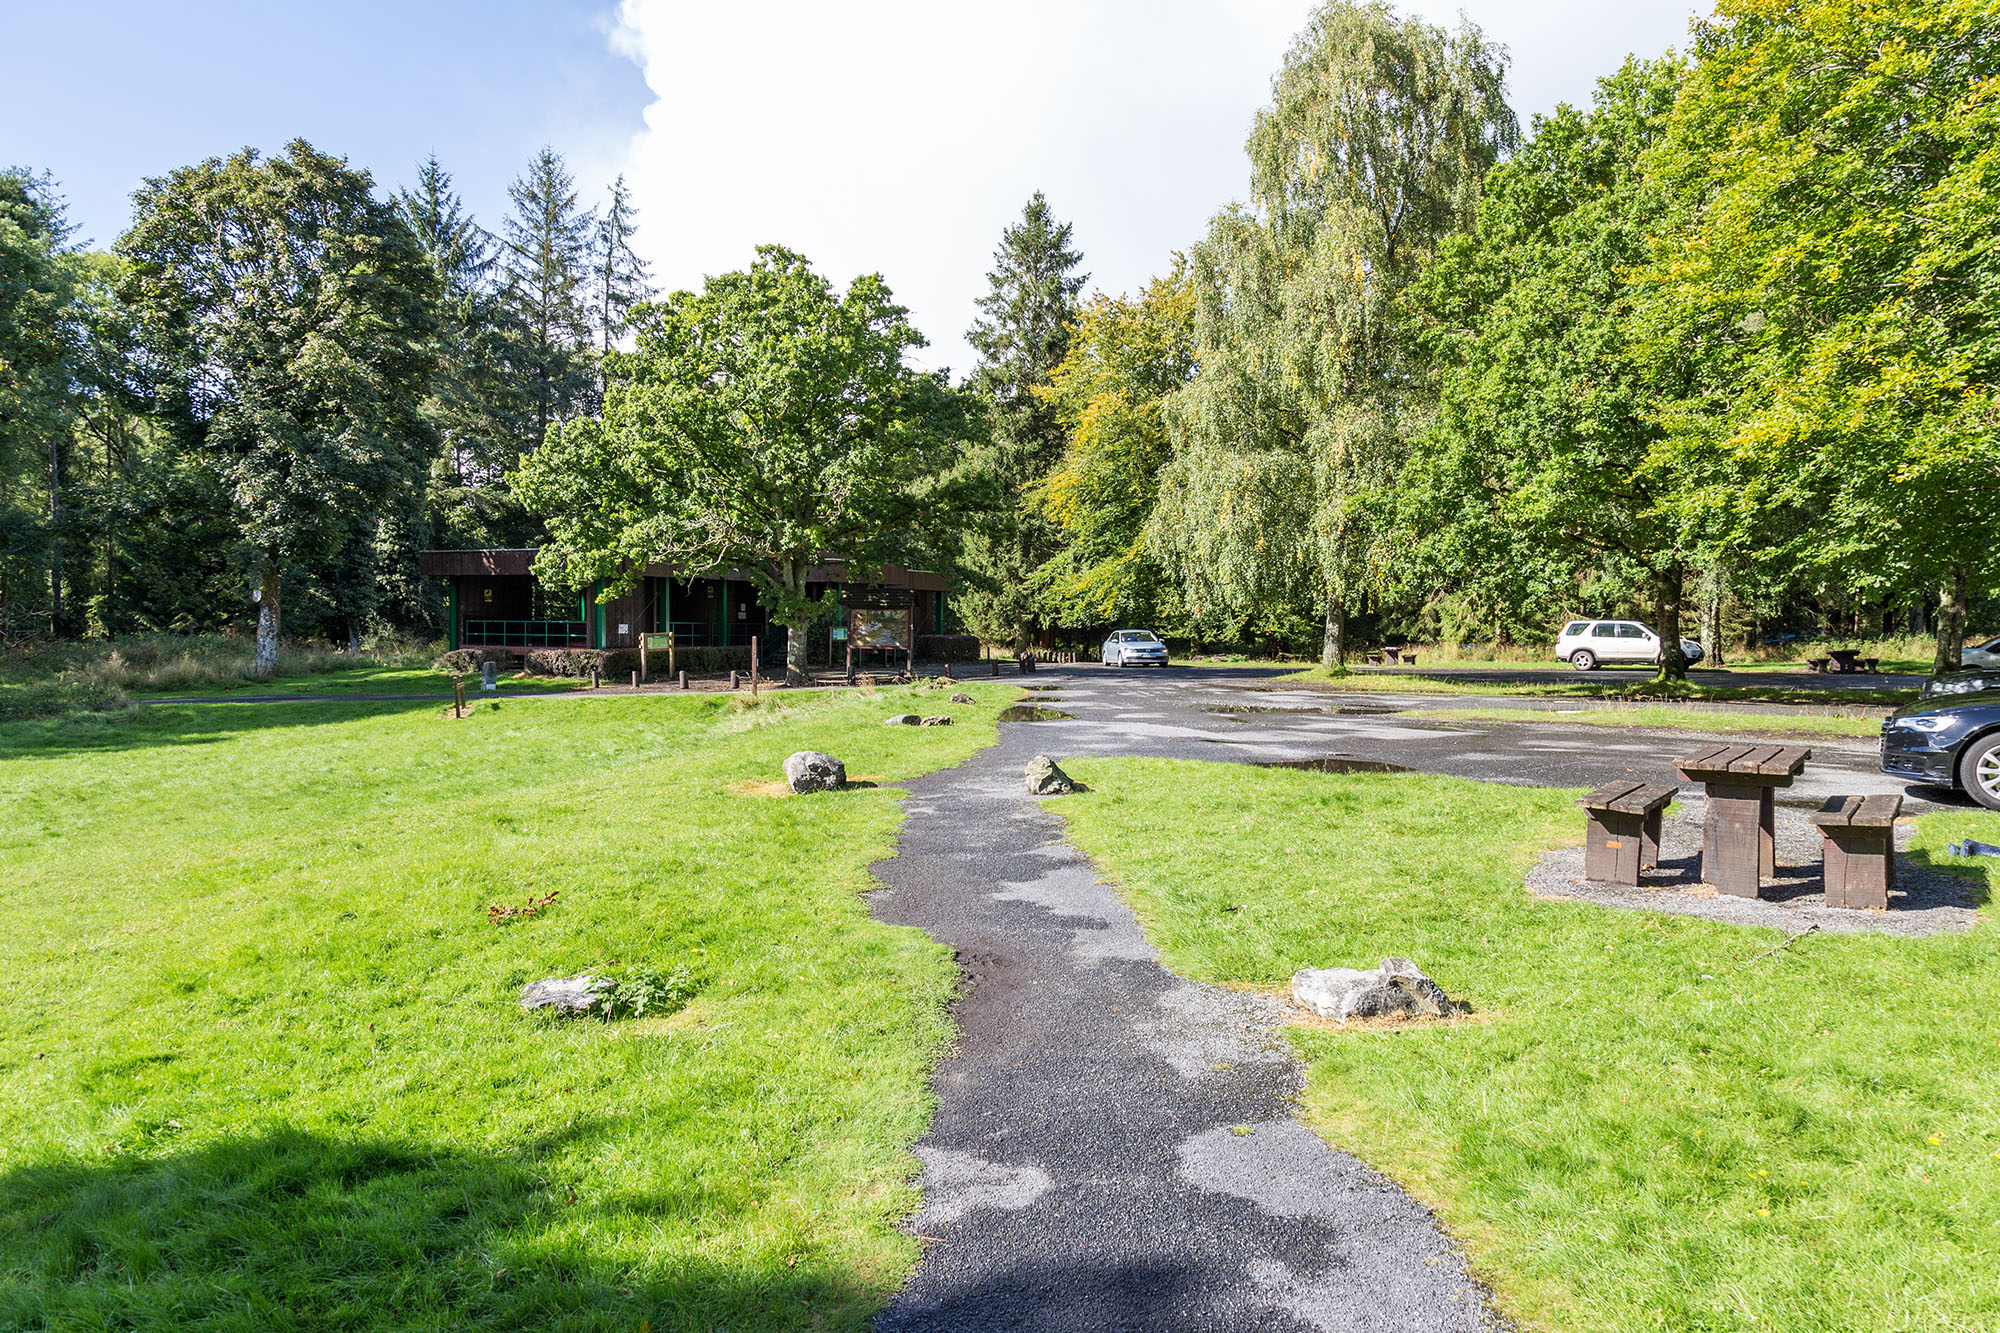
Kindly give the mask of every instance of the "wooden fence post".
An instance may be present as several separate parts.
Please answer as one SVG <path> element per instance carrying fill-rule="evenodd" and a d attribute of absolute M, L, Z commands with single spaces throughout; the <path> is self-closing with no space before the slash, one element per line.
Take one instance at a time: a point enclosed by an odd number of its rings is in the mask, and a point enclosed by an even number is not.
<path fill-rule="evenodd" d="M 676 655 L 676 636 L 670 629 L 667 635 L 667 647 L 669 659 L 669 674 L 677 674 Z"/>
<path fill-rule="evenodd" d="M 465 677 L 461 674 L 454 677 L 453 683 L 454 703 L 454 718 L 463 718 L 466 696 Z"/>
<path fill-rule="evenodd" d="M 648 635 L 641 633 L 640 638 L 640 653 L 641 659 L 640 678 L 644 680 L 650 678 L 648 651 Z"/>
<path fill-rule="evenodd" d="M 750 672 L 751 692 L 754 700 L 758 695 L 759 683 L 759 641 L 757 636 L 752 636 L 750 642 Z"/>

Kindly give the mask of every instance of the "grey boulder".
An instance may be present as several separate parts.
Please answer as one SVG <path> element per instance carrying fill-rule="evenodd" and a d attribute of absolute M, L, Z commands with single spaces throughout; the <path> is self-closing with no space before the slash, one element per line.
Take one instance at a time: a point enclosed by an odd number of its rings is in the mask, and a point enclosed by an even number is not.
<path fill-rule="evenodd" d="M 917 714 L 906 713 L 892 716 L 886 719 L 884 725 L 904 725 L 915 726 L 921 724 L 921 719 Z"/>
<path fill-rule="evenodd" d="M 793 792 L 800 794 L 841 789 L 846 785 L 846 774 L 843 762 L 827 754 L 816 752 L 797 752 L 786 758 L 783 766 L 786 777 Z"/>
<path fill-rule="evenodd" d="M 547 979 L 531 983 L 524 988 L 519 1002 L 522 1009 L 530 1011 L 544 1007 L 576 1012 L 586 1012 L 614 987 L 611 979 L 586 973 L 572 977 Z"/>
<path fill-rule="evenodd" d="M 932 715 L 921 718 L 921 725 L 926 727 L 943 726 L 948 726 L 952 724 L 952 718 L 947 715 Z"/>
<path fill-rule="evenodd" d="M 1025 774 L 1026 790 L 1033 795 L 1060 795 L 1073 793 L 1077 784 L 1047 755 L 1036 755 L 1026 766 Z"/>
<path fill-rule="evenodd" d="M 954 693 L 949 696 L 949 702 L 955 705 L 968 705 L 976 703 L 975 697 L 962 693 Z"/>
<path fill-rule="evenodd" d="M 1300 1005 L 1322 1016 L 1346 1023 L 1349 1019 L 1393 1015 L 1445 1016 L 1453 1012 L 1454 1004 L 1440 987 L 1407 958 L 1383 958 L 1380 968 L 1369 970 L 1342 968 L 1300 970 L 1292 979 L 1293 996 Z"/>

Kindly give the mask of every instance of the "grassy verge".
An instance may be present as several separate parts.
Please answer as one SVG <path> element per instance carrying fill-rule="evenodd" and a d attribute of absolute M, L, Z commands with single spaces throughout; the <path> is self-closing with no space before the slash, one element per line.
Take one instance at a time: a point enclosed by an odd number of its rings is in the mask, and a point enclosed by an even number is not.
<path fill-rule="evenodd" d="M 326 697 L 385 694 L 450 695 L 453 675 L 431 669 L 428 665 L 361 665 L 308 673 L 281 674 L 263 679 L 231 678 L 211 684 L 134 692 L 135 698 L 215 697 L 277 695 Z M 498 682 L 501 695 L 565 692 L 588 687 L 588 680 L 501 673 Z M 477 673 L 468 677 L 469 695 L 480 694 Z"/>
<path fill-rule="evenodd" d="M 1671 707 L 1663 705 L 1585 709 L 1552 714 L 1541 710 L 1498 708 L 1459 708 L 1412 710 L 1401 716 L 1444 721 L 1494 721 L 1533 724 L 1559 720 L 1562 725 L 1574 724 L 1665 729 L 1721 734 L 1744 734 L 1778 736 L 1823 736 L 1873 738 L 1881 734 L 1880 718 L 1801 715 L 1739 714 Z"/>
<path fill-rule="evenodd" d="M 1595 698 L 1641 702 L 1758 702 L 1819 705 L 1874 704 L 1898 706 L 1918 698 L 1917 689 L 1822 689 L 1775 686 L 1711 686 L 1694 679 L 1678 683 L 1660 683 L 1652 675 L 1636 672 L 1613 675 L 1602 673 L 1550 672 L 1548 680 L 1493 682 L 1417 674 L 1334 672 L 1315 667 L 1280 678 L 1284 682 L 1322 689 L 1374 693 Z"/>
<path fill-rule="evenodd" d="M 909 931 L 873 923 L 858 896 L 901 822 L 890 786 L 805 799 L 764 795 L 788 752 L 820 747 L 884 784 L 958 761 L 991 738 L 994 708 L 1015 690 L 978 684 L 951 729 L 883 728 L 884 715 L 944 702 L 925 690 L 773 696 L 754 707 L 722 696 L 490 702 L 460 722 L 430 703 L 162 706 L 0 727 L 0 873 L 9 885 L 0 972 L 10 979 L 10 1017 L 0 1037 L 0 1328 L 859 1329 L 913 1264 L 916 1243 L 891 1225 L 914 1202 L 907 1145 L 927 1124 L 929 1071 L 956 974 L 948 951 Z M 514 999 L 531 978 L 642 967 L 687 968 L 700 990 L 681 1012 L 610 1023 L 523 1016 Z M 496 926 L 487 911 L 554 893 L 551 906 Z"/>
<path fill-rule="evenodd" d="M 2000 1239 L 2000 1044 L 1983 998 L 2000 984 L 2000 952 L 1992 925 L 1926 939 L 1811 934 L 1785 947 L 1776 932 L 1529 897 L 1520 880 L 1532 853 L 1580 831 L 1568 794 L 1414 775 L 1325 775 L 1167 761 L 1077 759 L 1069 769 L 1095 790 L 1056 803 L 1076 841 L 1121 883 L 1174 970 L 1212 982 L 1281 987 L 1299 966 L 1372 965 L 1385 955 L 1410 955 L 1487 1020 L 1355 1033 L 1299 1027 L 1292 1036 L 1309 1070 L 1306 1117 L 1324 1134 L 1407 1183 L 1465 1240 L 1509 1312 L 1533 1328 L 1583 1330 L 1966 1330 L 2000 1327 L 1992 1258 Z M 1964 835 L 2000 842 L 2000 816 L 1971 811 L 1927 816 L 1918 825 L 1919 856 Z"/>

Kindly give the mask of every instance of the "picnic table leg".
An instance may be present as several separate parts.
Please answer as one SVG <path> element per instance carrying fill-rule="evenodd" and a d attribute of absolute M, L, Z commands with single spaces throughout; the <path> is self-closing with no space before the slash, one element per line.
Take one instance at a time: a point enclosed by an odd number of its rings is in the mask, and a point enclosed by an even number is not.
<path fill-rule="evenodd" d="M 1648 817 L 1609 810 L 1588 810 L 1585 875 L 1588 880 L 1637 886 L 1643 858 L 1644 840 L 1643 832 Z"/>
<path fill-rule="evenodd" d="M 1759 850 L 1759 875 L 1765 878 L 1774 877 L 1776 872 L 1775 851 L 1774 790 L 1771 786 L 1762 786 L 1760 799 L 1758 840 Z"/>
<path fill-rule="evenodd" d="M 1659 851 L 1662 833 L 1663 809 L 1655 809 L 1644 816 L 1639 845 L 1639 870 L 1657 868 L 1659 861 Z"/>
<path fill-rule="evenodd" d="M 1701 862 L 1701 877 L 1724 895 L 1758 898 L 1764 855 L 1764 819 L 1769 790 L 1766 786 L 1709 783 L 1707 787 L 1707 806 Z"/>
<path fill-rule="evenodd" d="M 1887 910 L 1889 893 L 1895 888 L 1894 826 L 1879 828 L 1822 828 L 1824 842 L 1823 877 L 1827 905 L 1848 908 Z"/>

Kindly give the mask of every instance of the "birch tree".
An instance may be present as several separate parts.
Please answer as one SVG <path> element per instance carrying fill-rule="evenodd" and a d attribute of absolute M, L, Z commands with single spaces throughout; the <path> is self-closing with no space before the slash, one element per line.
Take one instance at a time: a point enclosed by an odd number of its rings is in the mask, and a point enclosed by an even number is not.
<path fill-rule="evenodd" d="M 1249 138 L 1253 201 L 1224 210 L 1191 255 L 1198 374 L 1167 405 L 1176 450 L 1163 478 L 1151 535 L 1195 601 L 1240 605 L 1303 594 L 1324 607 L 1321 661 L 1328 669 L 1341 665 L 1348 605 L 1379 578 L 1372 500 L 1393 478 L 1406 398 L 1398 379 L 1392 305 L 1443 239 L 1469 221 L 1483 174 L 1515 140 L 1516 122 L 1503 97 L 1505 53 L 1468 22 L 1451 32 L 1399 14 L 1387 4 L 1337 1 L 1317 10 L 1288 53 Z"/>

